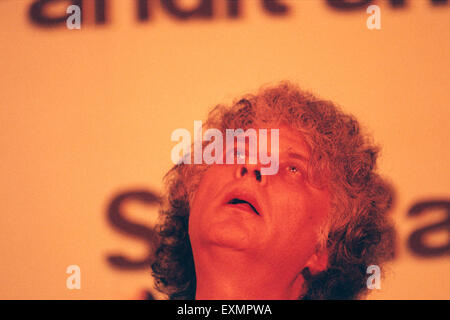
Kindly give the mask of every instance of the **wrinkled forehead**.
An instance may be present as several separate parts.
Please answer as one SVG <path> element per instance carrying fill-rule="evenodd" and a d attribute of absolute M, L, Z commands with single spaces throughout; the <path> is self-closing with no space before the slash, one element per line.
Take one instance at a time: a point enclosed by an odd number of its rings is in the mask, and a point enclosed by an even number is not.
<path fill-rule="evenodd" d="M 250 126 L 248 126 L 242 130 L 254 129 L 258 139 L 255 141 L 260 142 L 261 137 L 267 141 L 267 146 L 268 150 L 271 150 L 271 144 L 274 140 L 273 133 L 276 133 L 278 137 L 278 149 L 280 154 L 293 153 L 297 153 L 303 156 L 304 158 L 309 159 L 312 151 L 311 144 L 305 132 L 283 123 L 259 123 L 255 122 Z"/>
<path fill-rule="evenodd" d="M 298 130 L 296 130 L 285 125 L 281 125 L 279 129 L 279 146 L 281 154 L 286 153 L 297 153 L 304 157 L 304 158 L 309 159 L 311 154 L 311 145 L 307 142 L 305 134 Z"/>

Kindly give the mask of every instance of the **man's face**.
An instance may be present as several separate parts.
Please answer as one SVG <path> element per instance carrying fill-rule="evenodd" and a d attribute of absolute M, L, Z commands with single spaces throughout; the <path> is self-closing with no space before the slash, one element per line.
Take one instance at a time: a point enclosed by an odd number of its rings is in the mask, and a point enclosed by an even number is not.
<path fill-rule="evenodd" d="M 282 266 L 283 271 L 290 268 L 301 271 L 317 250 L 319 230 L 325 222 L 330 209 L 329 192 L 325 189 L 316 189 L 306 180 L 307 162 L 310 156 L 310 148 L 300 134 L 286 127 L 279 127 L 279 169 L 276 175 L 260 175 L 260 164 L 211 164 L 203 176 L 191 206 L 189 225 L 189 233 L 195 259 L 199 252 L 211 250 L 234 249 L 249 255 L 256 261 Z M 270 143 L 270 133 L 267 141 Z"/>

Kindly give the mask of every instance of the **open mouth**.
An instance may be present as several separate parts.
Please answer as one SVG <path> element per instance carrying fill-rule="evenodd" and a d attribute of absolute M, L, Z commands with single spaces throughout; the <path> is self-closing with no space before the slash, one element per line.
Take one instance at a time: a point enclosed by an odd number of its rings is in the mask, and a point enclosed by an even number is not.
<path fill-rule="evenodd" d="M 246 210 L 250 209 L 255 213 L 258 215 L 260 215 L 260 214 L 254 206 L 249 202 L 245 200 L 238 198 L 232 198 L 231 200 L 226 203 L 232 205 L 233 205 L 241 207 Z"/>

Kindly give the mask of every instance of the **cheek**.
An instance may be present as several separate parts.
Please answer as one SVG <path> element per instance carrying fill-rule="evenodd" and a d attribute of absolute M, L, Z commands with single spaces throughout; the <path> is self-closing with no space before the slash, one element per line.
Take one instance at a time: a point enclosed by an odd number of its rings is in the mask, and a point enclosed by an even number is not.
<path fill-rule="evenodd" d="M 200 181 L 196 192 L 194 196 L 190 210 L 189 225 L 189 232 L 191 235 L 191 231 L 196 232 L 202 224 L 208 224 L 211 217 L 212 206 L 216 203 L 221 195 L 223 187 L 229 179 L 230 174 L 225 166 L 211 165 L 203 175 Z"/>
<path fill-rule="evenodd" d="M 195 242 L 196 237 L 197 233 L 201 232 L 201 221 L 202 215 L 201 213 L 205 211 L 209 202 L 207 198 L 208 196 L 208 189 L 210 188 L 211 174 L 209 168 L 203 175 L 200 181 L 191 203 L 190 205 L 189 224 L 189 233 L 191 240 L 191 242 Z"/>
<path fill-rule="evenodd" d="M 199 208 L 203 207 L 210 202 L 211 198 L 216 197 L 217 195 L 217 189 L 219 188 L 219 184 L 217 182 L 223 180 L 223 173 L 217 166 L 213 165 L 206 170 L 201 178 L 193 199 L 192 208 Z"/>
<path fill-rule="evenodd" d="M 328 194 L 313 190 L 303 190 L 303 192 L 299 192 L 283 193 L 282 200 L 283 204 L 280 211 L 277 212 L 278 228 L 276 236 L 283 240 L 286 245 L 298 245 L 302 251 L 306 245 L 315 247 L 320 229 L 325 222 L 329 211 L 329 201 Z"/>
<path fill-rule="evenodd" d="M 329 206 L 328 203 L 328 198 L 324 197 L 311 195 L 311 197 L 304 199 L 304 204 L 303 206 L 305 215 L 304 220 L 307 224 L 316 227 L 320 227 L 324 221 L 327 216 Z"/>

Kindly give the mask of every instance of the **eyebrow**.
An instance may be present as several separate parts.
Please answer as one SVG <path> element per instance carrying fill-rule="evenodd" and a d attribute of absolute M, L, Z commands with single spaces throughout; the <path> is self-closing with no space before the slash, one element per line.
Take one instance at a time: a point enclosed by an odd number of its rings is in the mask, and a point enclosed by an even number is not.
<path fill-rule="evenodd" d="M 287 153 L 286 153 L 289 158 L 297 159 L 298 160 L 302 161 L 306 163 L 308 163 L 309 159 L 305 156 L 296 152 L 290 151 L 291 149 L 289 148 Z"/>
<path fill-rule="evenodd" d="M 296 159 L 307 163 L 309 160 L 308 158 L 300 154 L 293 152 L 292 153 L 291 151 L 287 153 L 288 157 Z"/>

